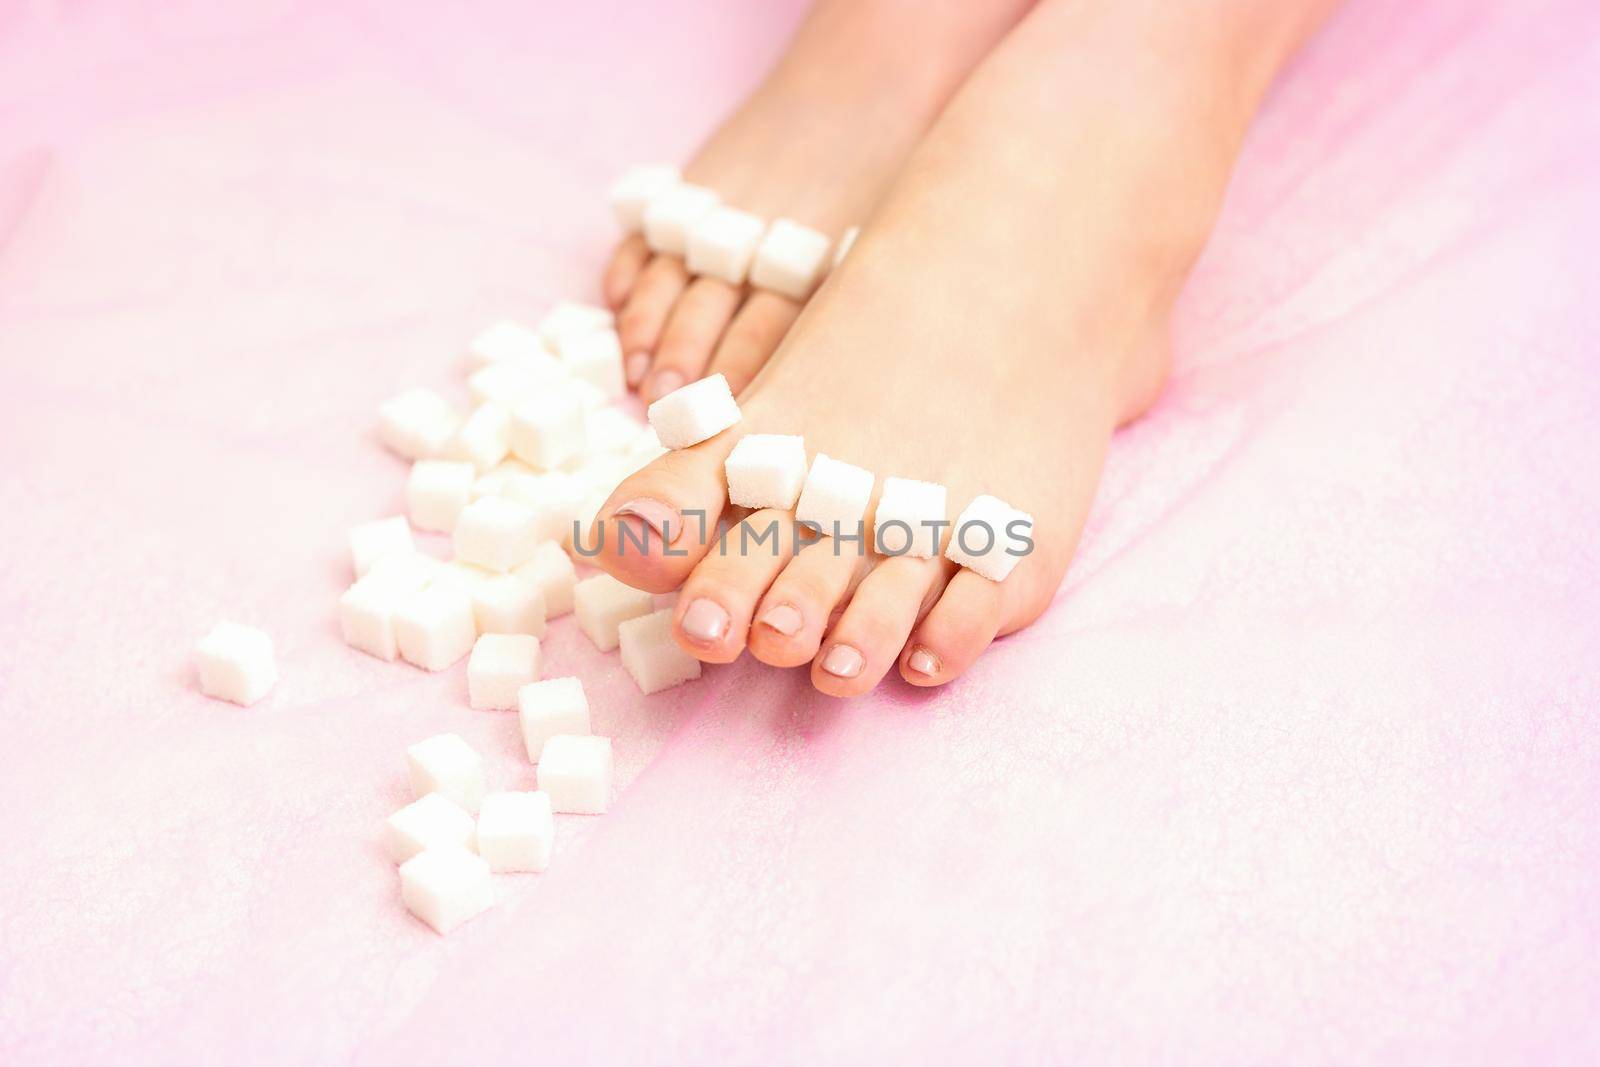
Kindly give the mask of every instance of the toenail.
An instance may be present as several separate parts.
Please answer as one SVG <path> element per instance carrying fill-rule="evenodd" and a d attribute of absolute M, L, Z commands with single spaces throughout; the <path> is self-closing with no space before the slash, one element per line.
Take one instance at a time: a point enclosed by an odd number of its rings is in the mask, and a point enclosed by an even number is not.
<path fill-rule="evenodd" d="M 684 376 L 677 371 L 669 369 L 657 374 L 651 386 L 650 397 L 652 401 L 676 390 L 684 384 Z"/>
<path fill-rule="evenodd" d="M 910 669 L 920 674 L 931 677 L 936 676 L 940 668 L 939 658 L 926 648 L 918 647 L 908 659 L 907 664 Z"/>
<path fill-rule="evenodd" d="M 667 544 L 671 544 L 681 532 L 683 523 L 677 511 L 662 502 L 647 498 L 640 498 L 628 502 L 616 509 L 613 514 L 614 518 L 631 515 L 639 518 Z"/>
<path fill-rule="evenodd" d="M 714 601 L 704 598 L 697 598 L 689 604 L 680 621 L 680 628 L 689 638 L 697 643 L 710 645 L 719 642 L 727 631 L 730 619 L 727 611 Z"/>
<path fill-rule="evenodd" d="M 822 669 L 828 673 L 841 678 L 852 678 L 860 673 L 864 665 L 864 659 L 860 652 L 849 645 L 840 644 L 832 647 L 825 656 L 822 662 Z"/>
<path fill-rule="evenodd" d="M 765 612 L 758 620 L 770 628 L 785 636 L 794 636 L 803 626 L 803 618 L 797 609 L 788 604 L 779 604 Z"/>
<path fill-rule="evenodd" d="M 644 377 L 650 366 L 650 354 L 642 351 L 631 354 L 626 361 L 626 377 L 629 385 L 637 385 Z"/>

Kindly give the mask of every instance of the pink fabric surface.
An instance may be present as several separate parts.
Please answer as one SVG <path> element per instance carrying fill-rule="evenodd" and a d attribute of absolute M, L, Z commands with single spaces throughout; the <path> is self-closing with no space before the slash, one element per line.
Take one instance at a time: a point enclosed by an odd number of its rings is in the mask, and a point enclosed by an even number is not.
<path fill-rule="evenodd" d="M 1593 1062 L 1600 1053 L 1600 565 L 1600 314 L 1592 258 L 1600 231 L 1600 8 L 1589 0 L 1477 3 L 1352 2 L 1280 84 L 1249 140 L 1220 227 L 1183 303 L 1176 379 L 1155 413 L 1118 437 L 1082 552 L 1051 612 L 937 693 L 893 683 L 850 704 L 814 696 L 802 675 L 741 663 L 649 700 L 564 622 L 548 643 L 553 668 L 582 674 L 620 762 L 615 809 L 603 819 L 564 818 L 549 872 L 497 880 L 498 908 L 444 939 L 407 917 L 378 837 L 382 819 L 406 799 L 402 748 L 443 729 L 479 745 L 500 785 L 530 783 L 512 717 L 467 709 L 462 667 L 435 676 L 352 653 L 336 635 L 347 526 L 399 509 L 403 468 L 372 439 L 375 404 L 408 383 L 458 389 L 461 342 L 490 318 L 590 296 L 611 232 L 600 189 L 625 164 L 681 156 L 776 52 L 799 7 L 758 4 L 417 6 L 267 2 L 0 4 L 0 722 L 0 1058 L 7 1062 L 744 1062 L 1076 1060 L 1177 1061 Z M 204 699 L 193 685 L 192 644 L 221 617 L 262 625 L 277 640 L 283 681 L 249 711 Z"/>

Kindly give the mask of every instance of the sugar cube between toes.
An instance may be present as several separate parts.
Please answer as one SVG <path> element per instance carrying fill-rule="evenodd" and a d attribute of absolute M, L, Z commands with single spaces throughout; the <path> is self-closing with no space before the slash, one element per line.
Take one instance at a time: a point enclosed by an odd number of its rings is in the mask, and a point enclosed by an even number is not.
<path fill-rule="evenodd" d="M 379 559 L 387 555 L 414 552 L 415 545 L 410 526 L 405 516 L 397 515 L 360 524 L 350 529 L 348 537 L 354 571 L 358 579 L 365 576 Z"/>
<path fill-rule="evenodd" d="M 278 679 L 272 642 L 269 636 L 259 629 L 231 622 L 220 622 L 199 643 L 196 651 L 201 689 L 206 695 L 246 706 L 253 704 L 264 697 Z"/>
<path fill-rule="evenodd" d="M 545 742 L 538 764 L 537 778 L 540 791 L 548 795 L 555 812 L 577 814 L 602 814 L 607 810 L 612 774 L 612 747 L 609 738 L 590 735 L 556 735 Z"/>
<path fill-rule="evenodd" d="M 1003 581 L 1032 546 L 1033 517 L 990 495 L 980 495 L 968 504 L 956 521 L 944 553 L 946 558 L 992 581 Z"/>
<path fill-rule="evenodd" d="M 476 832 L 478 852 L 493 872 L 540 872 L 548 867 L 554 839 L 554 823 L 550 798 L 542 792 L 498 792 L 485 796 L 479 815 Z"/>
<path fill-rule="evenodd" d="M 819 452 L 813 460 L 795 511 L 797 521 L 815 525 L 825 536 L 848 537 L 857 535 L 872 493 L 875 478 L 870 471 L 832 458 Z"/>
<path fill-rule="evenodd" d="M 441 934 L 446 934 L 491 907 L 494 903 L 489 864 L 481 857 L 459 846 L 444 846 L 423 851 L 404 862 L 399 869 L 402 899 L 409 911 Z"/>
<path fill-rule="evenodd" d="M 470 706 L 476 709 L 493 710 L 519 710 L 518 694 L 523 687 L 539 679 L 541 652 L 538 638 L 525 634 L 483 634 L 477 638 L 470 655 L 467 673 Z"/>
<path fill-rule="evenodd" d="M 505 572 L 527 561 L 539 543 L 536 514 L 524 505 L 495 496 L 489 496 L 470 502 L 462 512 L 455 526 L 453 541 L 456 555 L 467 562 L 498 572 Z"/>
<path fill-rule="evenodd" d="M 408 511 L 412 525 L 421 530 L 446 533 L 452 531 L 462 511 L 470 501 L 472 486 L 478 475 L 472 463 L 444 460 L 420 460 L 413 464 L 405 489 Z"/>
<path fill-rule="evenodd" d="M 459 805 L 437 793 L 428 793 L 390 816 L 386 823 L 386 837 L 391 856 L 396 863 L 403 863 L 425 849 L 449 846 L 472 848 L 474 841 L 474 821 L 472 815 Z"/>
<path fill-rule="evenodd" d="M 654 607 L 651 594 L 628 586 L 608 574 L 598 574 L 577 582 L 574 592 L 574 605 L 580 628 L 600 651 L 611 651 L 618 647 L 618 627 L 625 621 L 650 613 Z"/>
<path fill-rule="evenodd" d="M 740 422 L 740 411 L 725 377 L 719 373 L 685 385 L 653 402 L 647 409 L 648 418 L 662 446 L 671 449 L 684 448 L 708 439 Z"/>
<path fill-rule="evenodd" d="M 825 234 L 788 219 L 779 218 L 773 222 L 760 243 L 750 270 L 749 279 L 752 286 L 767 289 L 796 300 L 806 300 L 828 264 L 829 239 Z"/>
<path fill-rule="evenodd" d="M 618 224 L 625 234 L 641 231 L 645 209 L 657 195 L 682 181 L 678 168 L 668 165 L 641 165 L 629 169 L 612 184 L 609 191 L 609 200 Z"/>
<path fill-rule="evenodd" d="M 690 273 L 716 278 L 736 287 L 744 283 L 751 263 L 766 227 L 765 221 L 756 215 L 727 206 L 719 206 L 699 218 L 688 231 L 686 267 Z"/>
<path fill-rule="evenodd" d="M 458 734 L 444 733 L 427 738 L 410 746 L 406 752 L 410 783 L 415 797 L 420 798 L 430 793 L 437 793 L 469 812 L 477 812 L 487 788 L 483 758 Z"/>
<path fill-rule="evenodd" d="M 411 388 L 387 401 L 379 408 L 379 438 L 389 449 L 410 460 L 429 459 L 442 454 L 461 422 L 461 416 L 451 404 L 436 393 L 426 388 Z"/>
<path fill-rule="evenodd" d="M 904 555 L 921 558 L 938 556 L 942 525 L 946 523 L 947 489 L 942 485 L 905 478 L 887 477 L 884 481 L 875 513 L 874 524 L 875 550 L 886 556 Z"/>
<path fill-rule="evenodd" d="M 678 183 L 662 190 L 645 207 L 642 220 L 646 243 L 656 252 L 681 256 L 686 252 L 688 233 L 698 220 L 719 205 L 720 197 L 711 189 L 687 183 Z"/>
<path fill-rule="evenodd" d="M 749 434 L 739 440 L 725 462 L 725 471 L 730 501 L 740 507 L 793 509 L 806 480 L 807 462 L 803 438 L 795 435 Z"/>
<path fill-rule="evenodd" d="M 520 726 L 529 760 L 538 763 L 546 740 L 557 735 L 582 735 L 591 733 L 590 711 L 581 680 L 575 677 L 561 677 L 532 682 L 523 686 L 517 696 Z"/>
<path fill-rule="evenodd" d="M 622 664 L 645 695 L 652 694 L 701 676 L 702 663 L 678 646 L 671 633 L 671 621 L 673 612 L 670 608 L 657 611 L 626 621 L 619 626 L 619 640 Z"/>
<path fill-rule="evenodd" d="M 400 655 L 408 662 L 430 671 L 445 670 L 469 653 L 477 636 L 476 623 L 470 596 L 461 588 L 446 584 L 431 584 L 422 590 L 408 595 L 399 604 L 394 615 L 394 634 Z"/>

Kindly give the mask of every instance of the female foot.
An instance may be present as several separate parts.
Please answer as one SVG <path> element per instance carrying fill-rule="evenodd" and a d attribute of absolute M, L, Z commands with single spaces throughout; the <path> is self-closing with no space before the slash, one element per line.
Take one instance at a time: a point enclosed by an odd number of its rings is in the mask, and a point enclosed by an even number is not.
<path fill-rule="evenodd" d="M 758 380 L 741 396 L 742 423 L 707 442 L 667 455 L 622 483 L 601 511 L 599 564 L 631 585 L 658 591 L 681 587 L 674 632 L 682 646 L 707 662 L 729 662 L 745 650 L 778 667 L 806 664 L 819 691 L 840 696 L 865 692 L 893 668 L 914 685 L 940 685 L 962 674 L 995 637 L 1027 625 L 1048 605 L 1071 560 L 1112 430 L 1152 404 L 1167 369 L 1169 309 L 1208 232 L 1242 134 L 1271 74 L 1313 24 L 1319 0 L 1310 0 L 1295 23 L 1278 0 L 1232 6 L 1235 18 L 1250 14 L 1249 48 L 1217 28 L 1212 5 L 1085 5 L 1079 0 L 1046 0 L 979 69 L 917 151 L 848 259 L 812 301 Z M 720 551 L 686 513 L 737 519 L 754 534 L 792 518 L 771 509 L 740 517 L 727 509 L 723 462 L 739 435 L 757 432 L 803 434 L 808 448 L 890 475 L 941 482 L 950 488 L 949 519 L 978 493 L 991 493 L 1034 515 L 1033 550 L 998 584 L 940 559 L 872 558 L 828 537 L 795 553 L 789 537 L 758 544 L 735 531 Z"/>
<path fill-rule="evenodd" d="M 955 87 L 1033 0 L 1004 0 L 994 4 L 919 3 L 914 0 L 821 0 L 802 25 L 784 58 L 764 82 L 712 136 L 685 169 L 685 180 L 715 189 L 727 203 L 765 218 L 788 217 L 837 238 L 867 217 L 906 156 Z M 627 379 L 649 401 L 710 371 L 722 372 L 737 390 L 755 375 L 799 313 L 800 303 L 772 292 L 752 292 L 712 278 L 690 278 L 679 256 L 652 254 L 639 234 L 622 241 L 605 272 L 602 287 L 606 301 L 618 313 Z"/>

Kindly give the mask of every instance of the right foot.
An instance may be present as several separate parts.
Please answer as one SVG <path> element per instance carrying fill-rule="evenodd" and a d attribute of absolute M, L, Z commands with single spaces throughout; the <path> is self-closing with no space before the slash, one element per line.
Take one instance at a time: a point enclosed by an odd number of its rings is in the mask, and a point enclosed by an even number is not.
<path fill-rule="evenodd" d="M 684 180 L 714 189 L 726 203 L 768 219 L 787 217 L 839 239 L 845 230 L 864 221 L 939 108 L 973 65 L 1032 1 L 1012 0 L 972 7 L 961 1 L 934 5 L 921 0 L 822 0 L 807 19 L 778 67 L 713 135 L 684 170 Z M 618 314 L 627 380 L 648 402 L 707 373 L 723 372 L 736 392 L 754 377 L 800 312 L 799 302 L 777 294 L 689 276 L 680 257 L 654 254 L 637 233 L 622 242 L 606 269 L 602 286 L 605 300 Z"/>

